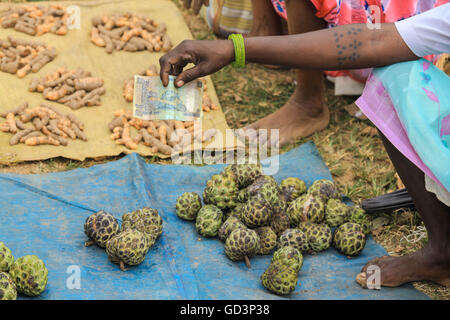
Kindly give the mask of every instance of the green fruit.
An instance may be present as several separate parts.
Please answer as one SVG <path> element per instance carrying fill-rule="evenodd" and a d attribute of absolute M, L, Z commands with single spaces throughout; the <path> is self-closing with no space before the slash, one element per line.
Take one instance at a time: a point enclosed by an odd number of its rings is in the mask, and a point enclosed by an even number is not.
<path fill-rule="evenodd" d="M 37 296 L 41 294 L 45 289 L 48 279 L 48 270 L 45 265 L 44 262 L 34 255 L 28 255 L 17 259 L 12 265 L 10 269 L 9 273 L 16 286 L 18 292 L 25 295 L 30 296 Z"/>
<path fill-rule="evenodd" d="M 4 243 L 0 241 L 0 272 L 8 272 L 11 266 L 14 261 L 14 257 L 11 252 L 11 251 Z"/>
<path fill-rule="evenodd" d="M 321 180 L 317 180 L 312 184 L 308 190 L 308 194 L 309 194 L 315 197 L 322 197 L 325 202 L 332 198 L 336 199 L 340 199 L 341 198 L 337 188 L 332 180 L 322 179 Z"/>
<path fill-rule="evenodd" d="M 235 180 L 237 184 L 239 189 L 245 188 L 254 182 L 258 177 L 262 175 L 262 168 L 260 164 L 232 164 L 225 168 L 224 172 L 231 172 L 234 174 Z"/>
<path fill-rule="evenodd" d="M 348 216 L 348 222 L 357 223 L 361 226 L 363 233 L 366 235 L 370 234 L 372 229 L 372 224 L 370 220 L 364 210 L 358 207 L 354 206 L 355 207 L 349 207 L 347 212 Z"/>
<path fill-rule="evenodd" d="M 204 205 L 200 210 L 197 215 L 196 222 L 196 226 L 197 232 L 201 235 L 205 237 L 214 237 L 218 235 L 218 231 L 222 224 L 223 214 L 219 208 L 214 205 Z"/>
<path fill-rule="evenodd" d="M 224 212 L 224 218 L 223 216 L 224 221 L 228 219 L 230 217 L 234 217 L 240 220 L 241 220 L 242 216 L 242 210 L 245 204 L 243 203 L 237 203 L 235 207 L 231 209 Z"/>
<path fill-rule="evenodd" d="M 272 219 L 269 224 L 272 229 L 278 236 L 283 232 L 290 227 L 290 220 L 288 215 L 286 212 L 286 205 L 285 201 L 280 201 L 279 205 L 272 206 L 273 211 L 272 218 Z"/>
<path fill-rule="evenodd" d="M 267 270 L 262 274 L 261 279 L 262 284 L 265 288 L 274 293 L 280 295 L 285 295 L 290 293 L 294 291 L 298 281 L 298 272 L 293 268 L 288 265 L 282 263 L 278 261 L 271 263 Z"/>
<path fill-rule="evenodd" d="M 227 238 L 231 232 L 237 229 L 245 229 L 247 228 L 238 218 L 234 217 L 229 217 L 222 225 L 219 229 L 218 233 L 219 239 L 225 242 Z"/>
<path fill-rule="evenodd" d="M 239 194 L 239 201 L 244 202 L 253 197 L 257 195 L 260 195 L 267 201 L 272 205 L 276 205 L 280 200 L 280 191 L 277 183 L 275 179 L 271 176 L 267 176 L 263 175 L 256 179 L 250 186 L 245 189 L 241 190 Z"/>
<path fill-rule="evenodd" d="M 264 199 L 262 195 L 258 194 L 250 199 L 246 202 L 242 209 L 242 214 L 241 218 L 244 223 L 249 227 L 253 228 L 261 226 L 265 226 L 269 224 L 272 218 L 272 208 L 269 202 Z"/>
<path fill-rule="evenodd" d="M 194 192 L 185 192 L 177 199 L 176 204 L 176 213 L 179 218 L 190 221 L 195 220 L 198 212 L 200 210 L 202 205 L 200 196 Z"/>
<path fill-rule="evenodd" d="M 303 256 L 300 251 L 293 247 L 289 246 L 286 246 L 279 249 L 274 253 L 272 258 L 272 262 L 274 262 L 278 261 L 293 268 L 298 273 L 300 270 L 303 264 Z"/>
<path fill-rule="evenodd" d="M 346 222 L 348 217 L 348 206 L 339 200 L 337 199 L 329 199 L 326 206 L 325 223 L 326 223 L 331 227 L 337 227 L 342 224 Z"/>
<path fill-rule="evenodd" d="M 280 185 L 280 189 L 282 194 L 287 202 L 290 202 L 296 199 L 301 195 L 307 191 L 306 185 L 301 179 L 293 177 L 289 177 L 281 181 Z"/>
<path fill-rule="evenodd" d="M 148 249 L 153 246 L 158 237 L 162 234 L 163 228 L 163 221 L 157 210 L 147 207 L 128 213 L 124 214 L 122 218 L 122 226 L 121 231 L 132 229 L 136 229 L 141 232 L 147 237 L 147 241 Z"/>
<path fill-rule="evenodd" d="M 360 225 L 355 223 L 348 222 L 343 224 L 336 229 L 333 238 L 333 246 L 338 250 L 345 255 L 350 256 L 355 256 L 360 254 L 365 247 L 366 239 L 365 234 L 364 234 Z"/>
<path fill-rule="evenodd" d="M 247 267 L 251 268 L 250 265 L 249 258 L 257 254 L 259 248 L 260 240 L 258 235 L 255 230 L 247 229 L 236 229 L 230 233 L 225 242 L 225 253 L 230 260 L 234 261 L 238 261 L 245 260 Z"/>
<path fill-rule="evenodd" d="M 278 245 L 278 248 L 283 248 L 281 247 L 289 246 L 293 247 L 297 249 L 301 252 L 305 252 L 309 251 L 310 247 L 309 246 L 307 237 L 305 233 L 298 229 L 286 229 L 279 237 L 277 245 Z"/>
<path fill-rule="evenodd" d="M 9 274 L 5 272 L 0 272 L 0 300 L 16 300 L 17 296 L 17 290 L 13 280 Z"/>
<path fill-rule="evenodd" d="M 203 193 L 204 202 L 207 204 L 212 204 L 216 206 L 220 209 L 226 209 L 235 207 L 237 202 L 238 194 L 239 190 L 233 174 L 219 174 L 213 175 L 209 181 L 207 182 L 206 187 Z"/>
<path fill-rule="evenodd" d="M 128 229 L 119 233 L 107 242 L 106 251 L 109 259 L 114 263 L 120 265 L 121 270 L 125 271 L 124 264 L 134 266 L 143 262 L 150 247 L 147 238 L 144 233 L 136 229 Z"/>
<path fill-rule="evenodd" d="M 257 254 L 261 255 L 265 255 L 270 254 L 271 251 L 276 247 L 277 243 L 277 236 L 275 232 L 269 227 L 260 227 L 255 229 L 260 239 L 260 245 Z"/>
<path fill-rule="evenodd" d="M 309 195 L 305 195 L 298 198 L 291 202 L 287 210 L 292 226 L 298 226 L 299 223 L 303 221 L 308 221 L 316 223 L 321 223 L 325 216 L 325 202 L 320 197 L 316 197 Z"/>
<path fill-rule="evenodd" d="M 119 232 L 119 225 L 117 221 L 113 215 L 102 210 L 89 216 L 86 220 L 84 227 L 84 232 L 92 241 L 86 242 L 86 247 L 94 243 L 100 247 L 105 248 L 108 241 L 115 235 Z"/>
<path fill-rule="evenodd" d="M 329 226 L 325 224 L 318 224 L 310 223 L 306 228 L 306 235 L 308 239 L 308 243 L 313 251 L 318 252 L 326 250 L 330 247 L 332 239 L 332 232 Z"/>

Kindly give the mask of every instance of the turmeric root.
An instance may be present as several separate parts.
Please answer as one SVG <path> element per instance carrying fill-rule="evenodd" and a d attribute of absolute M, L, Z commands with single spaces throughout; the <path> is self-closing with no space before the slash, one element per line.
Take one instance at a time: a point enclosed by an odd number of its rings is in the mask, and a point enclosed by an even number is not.
<path fill-rule="evenodd" d="M 133 140 L 130 135 L 130 125 L 127 123 L 125 123 L 123 128 L 122 135 L 121 139 L 116 140 L 116 144 L 122 144 L 126 146 L 128 148 L 133 150 L 137 148 L 137 145 Z"/>
<path fill-rule="evenodd" d="M 13 135 L 10 139 L 9 144 L 11 145 L 15 145 L 19 143 L 20 139 L 26 136 L 30 133 L 33 132 L 33 129 L 29 128 L 22 130 Z"/>
<path fill-rule="evenodd" d="M 166 144 L 164 144 L 159 140 L 150 135 L 145 129 L 141 129 L 140 132 L 143 136 L 144 144 L 151 147 L 152 147 L 156 148 L 151 151 L 156 152 L 160 152 L 166 155 L 168 155 L 172 154 L 173 150 L 171 147 Z"/>
<path fill-rule="evenodd" d="M 34 146 L 46 144 L 57 146 L 61 145 L 60 144 L 60 142 L 48 136 L 39 136 L 37 137 L 32 137 L 26 140 L 25 143 L 26 145 L 30 146 Z"/>
<path fill-rule="evenodd" d="M 16 127 L 15 116 L 13 113 L 8 113 L 6 117 L 6 120 L 9 126 L 9 131 L 13 133 L 16 133 L 18 130 L 17 125 Z"/>

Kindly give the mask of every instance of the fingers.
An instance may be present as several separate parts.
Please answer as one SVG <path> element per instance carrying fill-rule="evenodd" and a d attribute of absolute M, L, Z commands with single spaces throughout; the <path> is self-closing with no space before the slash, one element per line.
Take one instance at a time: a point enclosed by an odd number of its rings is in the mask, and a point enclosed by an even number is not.
<path fill-rule="evenodd" d="M 192 68 L 188 69 L 184 71 L 178 75 L 175 81 L 175 85 L 176 87 L 180 87 L 189 82 L 205 75 L 204 71 L 203 73 L 202 65 L 200 64 Z"/>
<path fill-rule="evenodd" d="M 178 47 L 172 51 L 165 55 L 161 57 L 159 61 L 160 63 L 160 77 L 162 82 L 164 86 L 167 86 L 169 81 L 169 75 L 179 75 L 187 64 L 193 62 L 193 60 L 189 54 L 183 53 L 179 53 L 182 49 L 178 50 Z"/>
<path fill-rule="evenodd" d="M 183 0 L 184 7 L 187 9 L 188 9 L 192 6 L 191 5 L 192 0 Z"/>

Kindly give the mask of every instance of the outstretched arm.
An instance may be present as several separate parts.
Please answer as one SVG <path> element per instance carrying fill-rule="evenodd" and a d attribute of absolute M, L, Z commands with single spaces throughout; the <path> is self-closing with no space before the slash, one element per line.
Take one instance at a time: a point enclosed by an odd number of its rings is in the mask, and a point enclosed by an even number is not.
<path fill-rule="evenodd" d="M 362 68 L 383 66 L 398 62 L 418 59 L 404 42 L 393 23 L 382 24 L 380 29 L 370 29 L 364 24 L 351 24 L 318 31 L 295 35 L 245 38 L 246 61 L 250 62 L 284 66 L 296 68 L 329 70 Z M 160 59 L 161 69 L 161 77 L 163 84 L 167 85 L 169 75 L 177 75 L 176 85 L 180 86 L 199 77 L 205 76 L 215 72 L 234 61 L 234 48 L 231 40 L 202 41 L 186 40 Z M 185 70 L 183 68 L 189 63 L 193 63 L 195 67 Z"/>

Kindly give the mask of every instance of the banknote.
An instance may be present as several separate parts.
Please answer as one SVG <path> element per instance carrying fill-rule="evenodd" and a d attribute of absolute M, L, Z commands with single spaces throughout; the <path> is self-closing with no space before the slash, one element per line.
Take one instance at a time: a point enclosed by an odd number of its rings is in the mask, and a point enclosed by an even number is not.
<path fill-rule="evenodd" d="M 144 120 L 169 120 L 192 121 L 200 118 L 202 114 L 202 99 L 203 85 L 201 81 L 193 81 L 178 89 L 174 85 L 175 76 L 169 76 L 169 83 L 167 87 L 164 87 L 159 76 L 153 76 L 149 77 L 136 75 L 135 78 L 133 109 L 134 117 Z"/>

